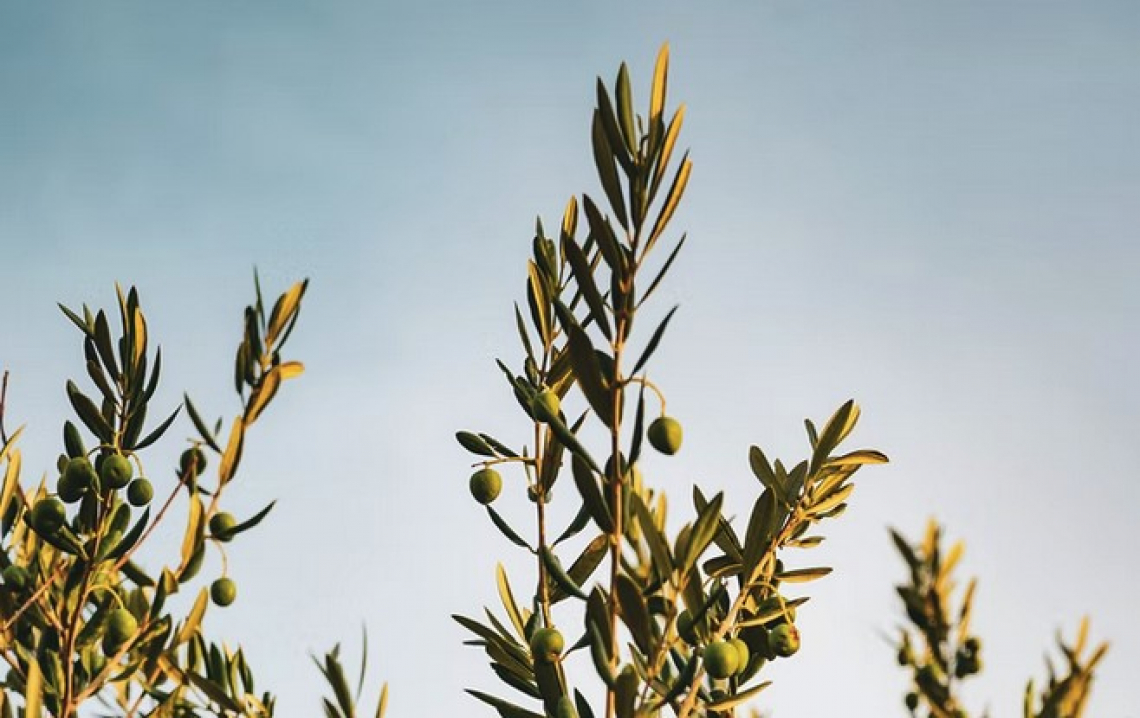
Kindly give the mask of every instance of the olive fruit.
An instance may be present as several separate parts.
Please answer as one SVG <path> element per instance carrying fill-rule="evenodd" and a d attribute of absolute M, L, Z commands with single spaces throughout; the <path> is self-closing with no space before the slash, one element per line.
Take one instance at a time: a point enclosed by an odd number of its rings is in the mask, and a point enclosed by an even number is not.
<path fill-rule="evenodd" d="M 798 631 L 794 625 L 785 623 L 777 625 L 769 632 L 768 636 L 769 646 L 773 653 L 781 657 L 789 657 L 797 652 L 800 647 L 800 636 Z"/>
<path fill-rule="evenodd" d="M 212 583 L 210 589 L 210 595 L 213 602 L 220 607 L 225 607 L 232 604 L 236 598 L 237 594 L 237 590 L 235 582 L 231 579 L 227 577 L 221 577 Z"/>
<path fill-rule="evenodd" d="M 103 486 L 113 489 L 121 489 L 129 483 L 133 475 L 133 468 L 129 460 L 121 454 L 112 454 L 104 459 L 101 466 L 100 475 Z"/>
<path fill-rule="evenodd" d="M 234 516 L 227 512 L 219 512 L 210 517 L 209 523 L 210 531 L 213 537 L 223 542 L 229 542 L 232 538 L 232 531 L 237 522 Z"/>
<path fill-rule="evenodd" d="M 198 476 L 202 474 L 206 467 L 207 463 L 206 454 L 199 448 L 196 447 L 186 450 L 181 454 L 179 463 L 180 469 L 180 474 L 185 477 Z"/>
<path fill-rule="evenodd" d="M 535 395 L 531 407 L 535 418 L 539 421 L 546 423 L 557 420 L 560 415 L 560 400 L 557 394 L 549 388 L 545 388 Z"/>
<path fill-rule="evenodd" d="M 472 495 L 478 503 L 485 505 L 489 504 L 496 500 L 502 490 L 502 478 L 498 472 L 490 468 L 484 468 L 477 471 L 470 477 L 469 488 Z"/>
<path fill-rule="evenodd" d="M 41 498 L 34 506 L 31 513 L 31 523 L 41 534 L 53 535 L 57 533 L 66 522 L 66 510 L 62 502 L 55 498 Z"/>
<path fill-rule="evenodd" d="M 2 576 L 5 585 L 16 591 L 21 591 L 25 589 L 30 581 L 30 577 L 26 569 L 21 566 L 12 564 L 3 569 Z"/>
<path fill-rule="evenodd" d="M 689 644 L 695 646 L 700 642 L 696 630 L 695 623 L 690 612 L 686 609 L 680 612 L 676 618 L 678 635 Z"/>
<path fill-rule="evenodd" d="M 564 648 L 564 638 L 558 630 L 551 628 L 538 628 L 531 638 L 530 643 L 531 652 L 536 661 L 549 663 L 557 661 Z"/>
<path fill-rule="evenodd" d="M 725 679 L 738 671 L 740 655 L 736 647 L 728 641 L 716 641 L 707 646 L 704 653 L 704 661 L 706 669 L 710 676 L 717 679 Z"/>
<path fill-rule="evenodd" d="M 131 612 L 124 608 L 115 608 L 108 613 L 106 627 L 105 640 L 115 647 L 119 647 L 133 636 L 138 629 L 137 621 Z"/>
<path fill-rule="evenodd" d="M 84 456 L 69 459 L 62 473 L 61 479 L 76 487 L 80 487 L 85 490 L 93 484 L 98 477 L 98 475 L 90 461 Z"/>
<path fill-rule="evenodd" d="M 86 492 L 87 486 L 78 483 L 65 472 L 59 479 L 57 483 L 57 493 L 60 499 L 65 503 L 71 504 L 80 500 Z"/>
<path fill-rule="evenodd" d="M 141 507 L 149 504 L 153 497 L 153 488 L 150 482 L 144 478 L 140 478 L 131 482 L 127 489 L 127 497 L 128 501 L 132 506 Z"/>
<path fill-rule="evenodd" d="M 751 654 L 747 644 L 740 638 L 733 638 L 729 643 L 736 649 L 738 656 L 738 663 L 736 673 L 743 673 L 747 668 L 751 659 Z"/>
<path fill-rule="evenodd" d="M 740 630 L 738 636 L 745 642 L 749 649 L 751 654 L 760 656 L 766 659 L 772 659 L 776 657 L 769 647 L 768 629 L 761 625 L 750 625 Z"/>
<path fill-rule="evenodd" d="M 683 435 L 682 427 L 677 420 L 667 416 L 661 416 L 653 421 L 648 428 L 647 435 L 650 444 L 658 451 L 667 455 L 674 455 L 680 449 Z"/>

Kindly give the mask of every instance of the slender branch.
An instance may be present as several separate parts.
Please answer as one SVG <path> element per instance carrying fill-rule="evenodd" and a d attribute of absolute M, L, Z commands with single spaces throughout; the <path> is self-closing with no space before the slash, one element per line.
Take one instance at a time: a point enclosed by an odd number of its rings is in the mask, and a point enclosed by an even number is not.
<path fill-rule="evenodd" d="M 10 616 L 0 629 L 0 634 L 6 634 L 20 617 L 25 612 L 50 588 L 53 582 L 61 576 L 66 566 L 61 563 L 56 568 L 50 577 Z"/>

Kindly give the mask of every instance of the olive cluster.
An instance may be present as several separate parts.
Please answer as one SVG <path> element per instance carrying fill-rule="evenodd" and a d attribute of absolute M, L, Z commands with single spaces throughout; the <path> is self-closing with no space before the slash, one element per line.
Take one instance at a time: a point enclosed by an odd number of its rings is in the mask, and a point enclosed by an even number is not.
<path fill-rule="evenodd" d="M 722 680 L 748 673 L 755 673 L 765 661 L 793 656 L 800 649 L 800 634 L 794 623 L 796 614 L 795 609 L 783 596 L 775 595 L 761 602 L 755 611 L 743 616 L 741 623 L 749 624 L 750 617 L 775 614 L 770 620 L 751 624 L 739 629 L 734 637 L 709 642 L 703 649 L 704 668 L 713 679 Z M 707 634 L 707 616 L 696 621 L 688 609 L 681 611 L 677 619 L 677 630 L 681 638 L 695 648 L 702 644 L 701 634 Z"/>

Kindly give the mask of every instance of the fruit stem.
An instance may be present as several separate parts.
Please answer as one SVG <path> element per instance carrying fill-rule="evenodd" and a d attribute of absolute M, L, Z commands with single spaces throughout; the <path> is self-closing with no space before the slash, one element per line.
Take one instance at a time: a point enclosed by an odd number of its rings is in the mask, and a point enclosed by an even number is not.
<path fill-rule="evenodd" d="M 658 398 L 661 408 L 661 415 L 666 417 L 666 400 L 664 395 L 655 384 L 643 376 L 634 376 L 628 378 L 623 382 L 626 384 L 639 384 L 651 390 Z"/>

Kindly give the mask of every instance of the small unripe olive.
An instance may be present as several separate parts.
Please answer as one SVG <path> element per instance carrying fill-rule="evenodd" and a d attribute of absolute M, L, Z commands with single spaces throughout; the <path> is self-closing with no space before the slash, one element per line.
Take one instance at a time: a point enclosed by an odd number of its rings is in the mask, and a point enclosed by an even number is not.
<path fill-rule="evenodd" d="M 690 612 L 686 609 L 681 611 L 677 618 L 677 627 L 678 635 L 689 644 L 694 646 L 699 643 L 699 638 L 696 631 L 695 623 Z"/>
<path fill-rule="evenodd" d="M 236 520 L 234 516 L 227 512 L 219 512 L 210 517 L 209 523 L 209 527 L 213 537 L 223 542 L 229 542 L 232 538 L 231 530 L 236 526 Z"/>
<path fill-rule="evenodd" d="M 103 486 L 112 489 L 121 489 L 129 483 L 133 475 L 133 467 L 128 458 L 120 454 L 112 454 L 104 459 L 101 466 L 100 476 Z"/>
<path fill-rule="evenodd" d="M 43 534 L 54 535 L 62 528 L 66 521 L 66 510 L 62 502 L 58 499 L 49 497 L 38 500 L 32 509 L 31 518 L 32 525 Z"/>
<path fill-rule="evenodd" d="M 200 476 L 204 471 L 207 465 L 207 459 L 205 453 L 198 447 L 185 450 L 181 455 L 179 463 L 180 469 L 180 474 L 184 476 Z"/>
<path fill-rule="evenodd" d="M 137 621 L 131 612 L 124 608 L 117 608 L 111 610 L 108 614 L 106 628 L 106 638 L 115 645 L 120 646 L 134 635 L 138 629 Z"/>
<path fill-rule="evenodd" d="M 704 661 L 706 669 L 710 676 L 717 679 L 724 679 L 736 673 L 738 669 L 740 655 L 736 647 L 728 641 L 717 641 L 710 644 L 705 648 Z"/>
<path fill-rule="evenodd" d="M 496 500 L 502 490 L 502 476 L 492 468 L 483 468 L 472 474 L 469 483 L 469 488 L 472 495 L 478 503 L 485 505 L 489 504 Z"/>
<path fill-rule="evenodd" d="M 746 670 L 751 659 L 751 653 L 747 644 L 740 638 L 733 638 L 730 642 L 737 652 L 738 656 L 738 663 L 736 673 L 742 673 Z"/>
<path fill-rule="evenodd" d="M 30 577 L 26 569 L 21 566 L 13 564 L 5 568 L 1 574 L 4 582 L 4 585 L 18 592 L 24 590 L 28 585 L 30 581 Z"/>
<path fill-rule="evenodd" d="M 794 625 L 785 623 L 775 626 L 769 633 L 768 637 L 769 641 L 769 645 L 773 653 L 781 657 L 789 657 L 797 652 L 800 647 L 800 637 L 798 629 Z"/>
<path fill-rule="evenodd" d="M 136 507 L 141 507 L 149 504 L 153 497 L 153 488 L 150 482 L 144 478 L 140 478 L 131 482 L 127 489 L 127 498 L 129 503 Z"/>
<path fill-rule="evenodd" d="M 230 605 L 235 601 L 237 594 L 237 590 L 235 582 L 231 579 L 227 577 L 223 577 L 216 580 L 211 584 L 210 591 L 210 595 L 213 602 L 220 607 L 225 607 Z"/>
<path fill-rule="evenodd" d="M 86 492 L 87 486 L 77 483 L 75 479 L 66 473 L 59 477 L 57 484 L 57 493 L 59 498 L 65 503 L 71 504 L 80 500 Z"/>
<path fill-rule="evenodd" d="M 98 476 L 91 462 L 84 456 L 69 459 L 63 470 L 61 478 L 74 486 L 79 487 L 85 490 L 93 484 Z"/>
<path fill-rule="evenodd" d="M 564 649 L 564 638 L 558 630 L 551 628 L 540 628 L 535 631 L 530 641 L 531 653 L 536 661 L 550 663 L 557 661 Z"/>
<path fill-rule="evenodd" d="M 669 416 L 661 416 L 652 422 L 648 428 L 647 435 L 650 444 L 658 451 L 667 455 L 675 455 L 681 446 L 683 435 L 682 427 L 678 421 Z"/>
<path fill-rule="evenodd" d="M 911 711 L 916 710 L 919 704 L 919 697 L 917 693 L 913 692 L 906 693 L 905 701 L 906 707 Z"/>

